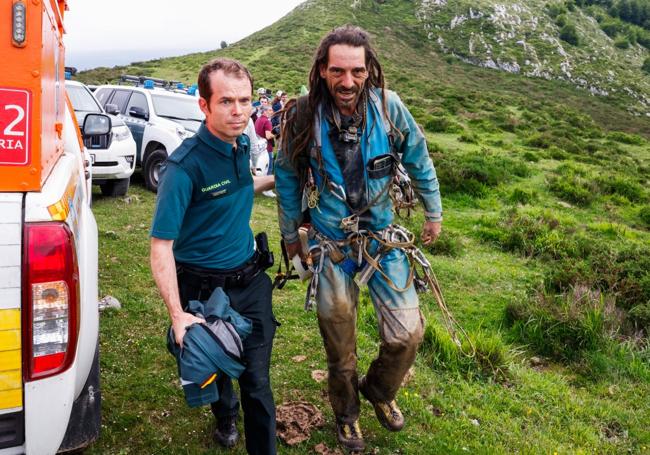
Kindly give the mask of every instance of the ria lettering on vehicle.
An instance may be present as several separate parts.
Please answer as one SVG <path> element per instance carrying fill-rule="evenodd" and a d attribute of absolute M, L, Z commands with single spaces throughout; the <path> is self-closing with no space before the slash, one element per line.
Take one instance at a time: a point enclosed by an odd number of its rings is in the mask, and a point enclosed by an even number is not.
<path fill-rule="evenodd" d="M 0 88 L 0 165 L 24 165 L 30 163 L 30 151 L 29 147 L 30 129 L 29 121 L 30 117 L 31 94 L 28 90 L 9 88 Z"/>

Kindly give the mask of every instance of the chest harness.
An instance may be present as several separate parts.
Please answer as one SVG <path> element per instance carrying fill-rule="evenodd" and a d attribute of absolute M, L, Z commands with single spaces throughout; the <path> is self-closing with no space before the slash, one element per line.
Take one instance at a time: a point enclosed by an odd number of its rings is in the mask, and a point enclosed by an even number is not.
<path fill-rule="evenodd" d="M 365 197 L 354 197 L 347 196 L 345 188 L 331 180 L 326 172 L 322 154 L 321 129 L 321 110 L 315 111 L 313 128 L 315 145 L 311 147 L 309 155 L 316 163 L 316 170 L 321 182 L 320 186 L 316 184 L 311 165 L 307 167 L 307 176 L 302 199 L 302 209 L 317 209 L 320 196 L 325 188 L 337 199 L 344 203 L 351 214 L 342 219 L 339 227 L 346 233 L 357 232 L 367 212 L 388 193 L 393 203 L 393 209 L 399 216 L 404 210 L 408 217 L 417 203 L 409 176 L 401 163 L 400 155 L 396 149 L 394 128 L 384 114 L 380 99 L 372 94 L 370 98 L 377 112 L 381 113 L 384 130 L 388 138 L 389 152 L 370 161 L 368 171 L 369 177 L 376 178 L 391 176 L 381 190 L 368 202 Z M 365 127 L 367 115 L 367 102 L 364 96 L 359 104 L 363 107 L 360 120 L 349 125 L 342 125 L 341 117 L 337 109 L 332 109 L 330 117 L 336 128 L 330 131 L 331 136 L 336 135 L 332 142 L 336 140 L 349 150 L 347 157 L 343 157 L 338 147 L 334 147 L 335 154 L 345 178 L 344 158 L 362 160 L 360 143 Z M 358 173 L 363 173 L 363 169 L 353 165 L 354 170 Z M 356 156 L 350 157 L 353 152 Z"/>

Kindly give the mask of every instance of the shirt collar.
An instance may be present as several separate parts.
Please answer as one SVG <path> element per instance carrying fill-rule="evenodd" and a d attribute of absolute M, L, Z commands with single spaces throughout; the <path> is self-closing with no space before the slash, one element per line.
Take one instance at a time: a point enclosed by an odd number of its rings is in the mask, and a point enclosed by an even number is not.
<path fill-rule="evenodd" d="M 229 157 L 233 155 L 233 145 L 223 141 L 209 131 L 205 124 L 204 120 L 197 133 L 198 137 L 207 145 L 221 154 Z M 236 140 L 237 150 L 244 151 L 248 146 L 248 142 L 242 134 Z"/>

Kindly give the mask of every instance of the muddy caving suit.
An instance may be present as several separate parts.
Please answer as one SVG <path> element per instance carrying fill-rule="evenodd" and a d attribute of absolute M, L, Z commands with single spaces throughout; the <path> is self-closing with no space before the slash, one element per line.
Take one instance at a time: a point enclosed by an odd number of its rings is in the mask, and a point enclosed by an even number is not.
<path fill-rule="evenodd" d="M 252 332 L 243 342 L 245 368 L 238 380 L 241 393 L 247 451 L 251 454 L 276 454 L 276 433 L 275 408 L 269 376 L 272 346 L 277 324 L 272 311 L 270 278 L 263 270 L 269 266 L 265 253 L 269 248 L 260 248 L 259 236 L 254 238 L 249 224 L 253 205 L 253 181 L 250 170 L 249 139 L 245 134 L 238 137 L 236 148 L 212 135 L 203 123 L 195 136 L 184 141 L 167 160 L 161 176 L 151 233 L 151 237 L 174 240 L 173 251 L 176 263 L 180 300 L 185 312 L 191 300 L 207 300 L 217 286 L 223 288 L 230 301 L 230 306 L 242 316 L 252 321 Z M 217 380 L 219 399 L 210 406 L 216 419 L 238 415 L 240 405 L 228 375 L 221 375 Z"/>
<path fill-rule="evenodd" d="M 348 142 L 341 144 L 340 128 L 356 120 L 340 116 L 335 107 L 320 105 L 313 117 L 316 138 L 309 148 L 309 173 L 313 181 L 302 184 L 305 180 L 289 159 L 293 142 L 289 139 L 283 140 L 278 152 L 276 172 L 276 189 L 278 196 L 280 228 L 286 243 L 298 241 L 298 229 L 303 221 L 303 211 L 308 204 L 311 223 L 309 239 L 317 270 L 310 287 L 315 297 L 319 326 L 327 354 L 329 374 L 328 384 L 330 403 L 339 422 L 352 424 L 359 417 L 358 377 L 356 365 L 356 328 L 359 276 L 368 271 L 366 257 L 376 258 L 383 273 L 376 272 L 360 281 L 367 284 L 378 319 L 381 343 L 378 357 L 373 361 L 367 374 L 368 391 L 373 401 L 389 402 L 393 400 L 406 373 L 413 363 L 423 334 L 423 322 L 407 256 L 401 248 L 384 248 L 372 237 L 399 240 L 399 227 L 393 224 L 393 204 L 388 189 L 393 178 L 396 161 L 400 161 L 408 173 L 414 189 L 424 204 L 426 220 L 442 221 L 442 210 L 437 177 L 422 134 L 412 116 L 395 93 L 386 90 L 388 117 L 400 134 L 395 134 L 382 114 L 380 90 L 371 89 L 368 96 L 363 98 L 357 110 L 366 112 L 365 120 L 357 127 L 358 145 Z M 318 193 L 317 204 L 305 202 L 314 192 Z M 395 159 L 387 170 L 391 155 Z"/>

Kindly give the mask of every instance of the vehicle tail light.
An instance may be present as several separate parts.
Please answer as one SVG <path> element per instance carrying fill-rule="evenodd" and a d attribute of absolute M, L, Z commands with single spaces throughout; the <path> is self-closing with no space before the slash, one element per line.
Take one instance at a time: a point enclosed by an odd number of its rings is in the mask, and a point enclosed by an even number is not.
<path fill-rule="evenodd" d="M 23 289 L 25 340 L 25 365 L 26 381 L 39 379 L 63 372 L 70 366 L 75 356 L 78 333 L 79 305 L 79 273 L 72 233 L 66 224 L 57 222 L 27 223 L 24 233 L 23 276 Z"/>

